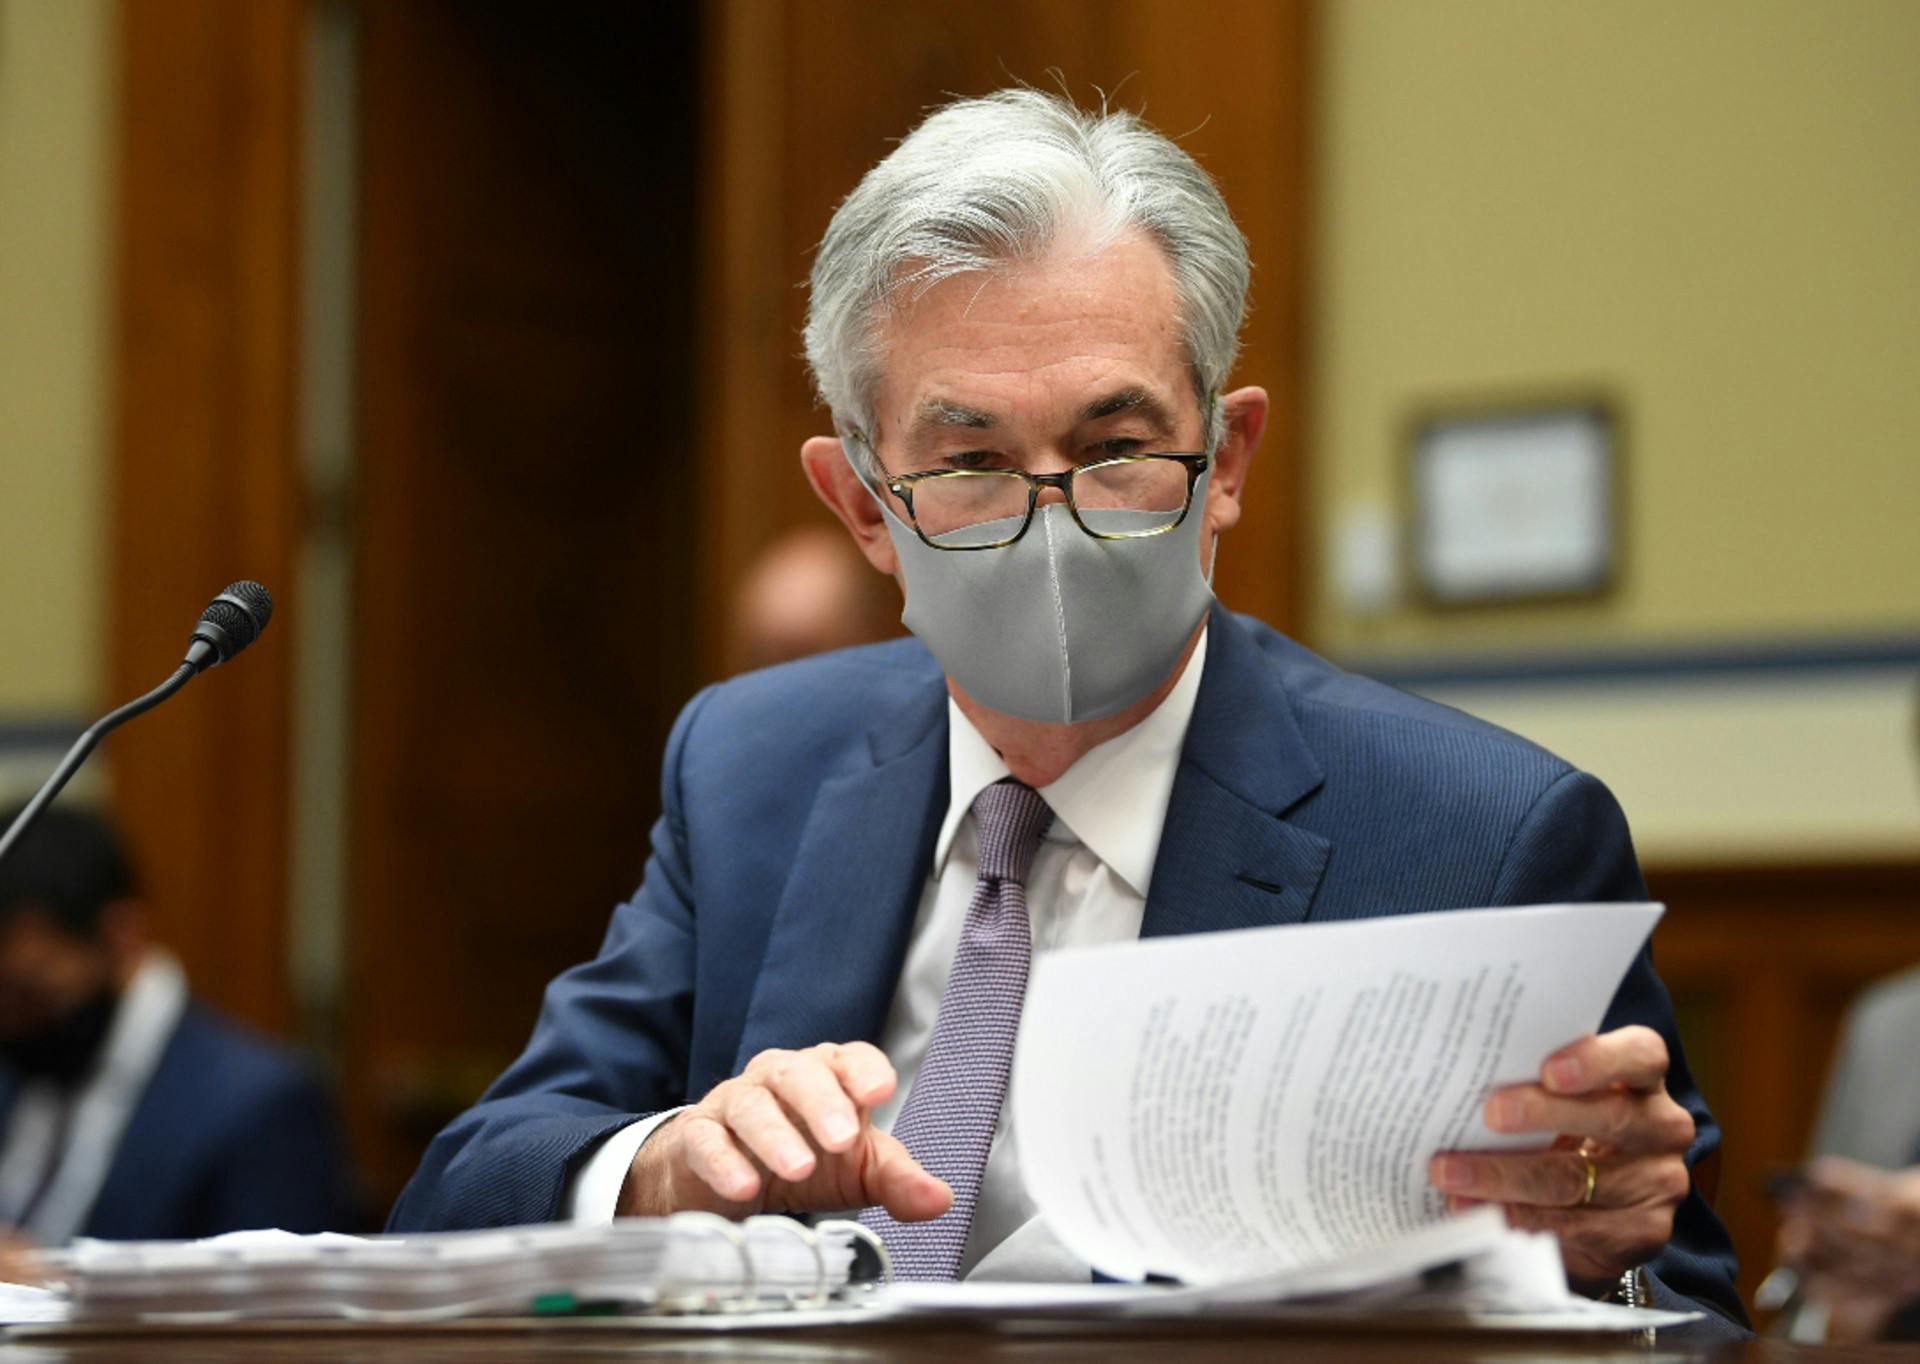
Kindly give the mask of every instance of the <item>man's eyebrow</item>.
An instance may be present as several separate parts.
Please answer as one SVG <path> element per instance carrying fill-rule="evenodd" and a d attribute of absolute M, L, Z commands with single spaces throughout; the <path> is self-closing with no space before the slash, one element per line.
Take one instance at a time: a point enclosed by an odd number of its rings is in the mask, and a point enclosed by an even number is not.
<path fill-rule="evenodd" d="M 1125 412 L 1137 412 L 1149 419 L 1165 425 L 1168 421 L 1167 408 L 1151 393 L 1141 386 L 1129 386 L 1091 402 L 1082 409 L 1081 420 L 1092 421 Z"/>
<path fill-rule="evenodd" d="M 985 429 L 997 426 L 998 420 L 993 415 L 955 403 L 939 399 L 933 399 L 921 404 L 913 424 L 916 428 L 935 427 L 960 427 L 974 429 Z"/>

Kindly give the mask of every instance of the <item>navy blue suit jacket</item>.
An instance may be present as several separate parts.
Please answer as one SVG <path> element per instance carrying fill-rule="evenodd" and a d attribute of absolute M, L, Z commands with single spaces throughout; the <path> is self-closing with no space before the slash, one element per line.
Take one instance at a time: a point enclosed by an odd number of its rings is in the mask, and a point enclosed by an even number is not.
<path fill-rule="evenodd" d="M 289 1055 L 217 1014 L 190 1003 L 132 1114 L 82 1235 L 114 1240 L 192 1238 L 251 1228 L 277 1227 L 292 1231 L 356 1230 L 353 1187 L 331 1098 L 319 1081 Z M 0 1130 L 9 1117 L 16 1086 L 10 1076 L 0 1083 Z"/>
<path fill-rule="evenodd" d="M 540 1222 L 560 1215 L 565 1182 L 598 1140 L 634 1118 L 697 1098 L 764 1048 L 878 1038 L 896 985 L 948 797 L 946 695 L 941 670 L 918 641 L 905 640 L 802 661 L 735 679 L 701 693 L 676 722 L 663 769 L 663 806 L 642 888 L 614 914 L 601 954 L 551 983 L 529 1047 L 478 1103 L 437 1137 L 391 1216 L 394 1230 Z M 1645 898 L 1623 815 L 1600 782 L 1525 741 L 1453 711 L 1343 672 L 1267 627 L 1214 609 L 1205 671 L 1171 797 L 1141 932 L 1149 936 L 1507 904 Z M 1673 1241 L 1653 1267 L 1659 1297 L 1687 1296 L 1741 1321 L 1730 1243 L 1697 1193 L 1681 1208 Z M 1699 1123 L 1691 1161 L 1716 1149 L 1718 1132 L 1688 1073 L 1664 989 L 1643 953 L 1613 1001 L 1606 1027 L 1641 1021 L 1661 1031 L 1674 1057 L 1668 1087 Z"/>

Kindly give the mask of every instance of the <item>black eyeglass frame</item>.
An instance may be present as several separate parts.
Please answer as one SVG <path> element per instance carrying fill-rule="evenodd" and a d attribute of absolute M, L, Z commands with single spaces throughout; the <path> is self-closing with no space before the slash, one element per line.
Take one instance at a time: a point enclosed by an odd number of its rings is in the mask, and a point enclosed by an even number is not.
<path fill-rule="evenodd" d="M 1088 536 L 1102 540 L 1145 539 L 1178 529 L 1190 513 L 1194 489 L 1200 477 L 1209 469 L 1212 456 L 1206 453 L 1157 453 L 1110 457 L 1085 463 L 1055 474 L 1035 474 L 1019 469 L 968 470 L 964 469 L 939 469 L 885 477 L 885 485 L 906 507 L 909 521 L 919 538 L 930 547 L 950 553 L 1003 548 L 1018 542 L 1031 526 L 1040 490 L 1050 487 L 1061 491 L 1075 523 Z M 1115 533 L 1093 530 L 1081 516 L 1073 490 L 1074 476 L 1090 470 L 1150 461 L 1170 461 L 1183 465 L 1188 473 L 1185 500 L 1179 516 L 1168 524 L 1141 531 Z M 1019 530 L 1004 539 L 978 544 L 939 544 L 919 526 L 912 498 L 914 486 L 931 480 L 976 477 L 1004 478 L 1015 475 L 1026 482 L 1028 489 L 1027 505 Z"/>

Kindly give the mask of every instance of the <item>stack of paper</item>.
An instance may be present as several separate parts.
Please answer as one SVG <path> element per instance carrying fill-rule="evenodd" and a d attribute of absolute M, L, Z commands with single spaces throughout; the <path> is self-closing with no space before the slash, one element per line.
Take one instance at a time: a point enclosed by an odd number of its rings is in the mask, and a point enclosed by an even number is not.
<path fill-rule="evenodd" d="M 857 1226 L 830 1222 L 813 1231 L 785 1218 L 755 1218 L 738 1225 L 719 1218 L 685 1214 L 665 1219 L 631 1219 L 600 1227 L 550 1226 L 428 1235 L 372 1237 L 251 1232 L 192 1242 L 78 1242 L 45 1258 L 69 1285 L 74 1321 L 213 1322 L 252 1319 L 339 1318 L 391 1322 L 426 1321 L 489 1315 L 523 1316 L 591 1309 L 674 1311 L 787 1306 L 825 1301 L 855 1276 Z"/>

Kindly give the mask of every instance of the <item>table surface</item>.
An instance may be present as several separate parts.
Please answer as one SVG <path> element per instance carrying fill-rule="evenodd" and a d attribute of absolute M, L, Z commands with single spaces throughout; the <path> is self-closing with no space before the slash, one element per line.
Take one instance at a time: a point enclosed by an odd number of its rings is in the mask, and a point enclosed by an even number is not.
<path fill-rule="evenodd" d="M 1282 1331 L 1199 1324 L 1093 1333 L 1080 1328 L 1016 1333 L 906 1325 L 726 1335 L 664 1335 L 609 1327 L 388 1332 L 341 1328 L 295 1331 L 36 1338 L 0 1345 L 0 1364 L 136 1359 L 166 1361 L 389 1360 L 425 1364 L 518 1359 L 710 1361 L 717 1357 L 782 1364 L 903 1364 L 909 1361 L 998 1360 L 1021 1364 L 1187 1364 L 1234 1364 L 1245 1359 L 1362 1364 L 1417 1360 L 1440 1364 L 1628 1359 L 1685 1364 L 1845 1364 L 1916 1359 L 1913 1346 L 1832 1347 L 1791 1345 L 1768 1340 L 1692 1345 L 1679 1337 L 1663 1338 L 1651 1350 L 1632 1337 Z"/>

